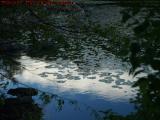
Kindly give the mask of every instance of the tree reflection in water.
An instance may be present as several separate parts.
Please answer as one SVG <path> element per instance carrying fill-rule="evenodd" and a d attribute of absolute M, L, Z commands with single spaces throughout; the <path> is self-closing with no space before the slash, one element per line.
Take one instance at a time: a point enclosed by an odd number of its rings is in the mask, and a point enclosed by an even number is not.
<path fill-rule="evenodd" d="M 156 19 L 157 14 L 159 14 L 160 10 L 157 8 L 144 8 L 144 9 L 148 11 L 144 18 L 143 22 L 139 23 L 138 22 L 140 21 L 133 21 L 132 20 L 133 24 L 128 24 L 128 27 L 132 27 L 132 26 L 136 25 L 136 27 L 133 27 L 134 32 L 137 40 L 135 42 L 131 43 L 130 50 L 131 54 L 130 55 L 130 61 L 132 65 L 132 67 L 129 74 L 133 74 L 135 76 L 145 71 L 144 67 L 148 67 L 153 70 L 145 77 L 140 77 L 137 81 L 133 86 L 138 88 L 138 92 L 135 98 L 130 101 L 135 104 L 136 111 L 126 116 L 122 116 L 115 113 L 111 111 L 108 111 L 104 112 L 105 116 L 104 115 L 104 120 L 159 120 L 160 118 L 160 48 L 160 33 L 159 35 L 160 27 L 160 19 Z M 129 8 L 129 9 L 123 11 L 123 21 L 121 22 L 125 22 L 127 23 L 129 19 L 136 16 L 142 9 L 143 8 L 138 8 L 134 9 L 133 8 Z"/>
<path fill-rule="evenodd" d="M 8 92 L 8 94 L 14 95 L 18 97 L 14 98 L 1 98 L 1 104 L 0 111 L 1 120 L 40 120 L 42 116 L 42 112 L 40 107 L 36 104 L 34 102 L 32 98 L 32 96 L 37 94 L 36 90 L 35 89 L 25 88 L 17 88 L 15 89 L 10 89 Z"/>

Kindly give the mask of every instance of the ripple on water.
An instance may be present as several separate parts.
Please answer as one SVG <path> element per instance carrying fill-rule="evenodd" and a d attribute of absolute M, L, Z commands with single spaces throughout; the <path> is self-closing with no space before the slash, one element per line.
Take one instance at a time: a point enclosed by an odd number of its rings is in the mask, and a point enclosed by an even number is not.
<path fill-rule="evenodd" d="M 106 78 L 98 80 L 101 82 L 106 83 L 112 83 L 114 80 L 111 78 L 106 77 Z"/>

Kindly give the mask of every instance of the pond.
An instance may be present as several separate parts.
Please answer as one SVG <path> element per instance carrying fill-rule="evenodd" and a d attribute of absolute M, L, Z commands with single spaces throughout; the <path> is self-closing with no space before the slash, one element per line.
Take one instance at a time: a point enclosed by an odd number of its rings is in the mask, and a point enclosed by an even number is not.
<path fill-rule="evenodd" d="M 133 87 L 141 78 L 147 77 L 151 74 L 159 75 L 159 41 L 158 32 L 160 29 L 159 9 L 147 5 L 143 7 L 139 4 L 133 7 L 130 3 L 125 4 L 117 2 L 95 1 L 83 2 L 78 4 L 83 11 L 70 13 L 62 11 L 58 13 L 50 10 L 44 14 L 45 9 L 40 9 L 40 14 L 39 15 L 45 17 L 41 19 L 35 14 L 36 8 L 27 9 L 27 13 L 23 8 L 17 9 L 13 12 L 0 10 L 1 12 L 9 15 L 19 22 L 15 23 L 10 22 L 8 16 L 4 16 L 0 24 L 3 28 L 0 38 L 0 78 L 0 108 L 2 120 L 18 119 L 27 120 L 38 120 L 42 119 L 47 120 L 130 120 L 130 116 L 133 120 L 137 115 L 140 119 L 142 116 L 135 106 L 135 102 L 130 101 L 137 98 L 141 106 L 141 100 L 139 100 L 137 96 L 144 92 L 140 85 Z M 75 27 L 69 29 L 58 27 L 56 32 L 50 28 L 53 25 L 45 26 L 41 24 L 45 20 L 51 23 L 53 19 L 57 26 L 63 26 L 69 24 L 73 25 Z M 85 33 L 77 33 L 71 32 L 68 30 L 77 30 L 79 26 L 83 26 L 82 31 L 85 29 Z M 133 52 L 138 51 L 134 44 L 139 45 L 134 41 L 138 41 L 142 48 L 142 51 L 138 54 Z M 153 45 L 153 56 L 147 52 L 149 43 Z M 155 57 L 158 62 L 155 66 L 153 61 L 147 60 Z M 149 108 L 149 113 L 154 114 L 154 109 L 152 112 L 149 107 L 146 111 L 147 114 Z M 145 55 L 144 59 L 137 59 L 138 55 L 142 56 Z M 153 96 L 159 97 L 159 92 Z M 94 31 L 97 35 L 91 35 Z M 7 40 L 11 43 L 6 45 Z M 147 102 L 146 98 L 142 100 L 142 101 Z M 156 41 L 150 41 L 150 39 L 155 39 Z M 5 116 L 7 112 L 10 117 Z M 9 41 L 10 37 L 14 40 Z M 139 67 L 137 61 L 141 64 Z M 60 34 L 64 34 L 63 38 Z M 2 41 L 6 38 L 6 42 Z M 159 87 L 155 90 L 159 91 Z M 158 113 L 155 115 L 157 119 Z M 111 119 L 108 115 L 112 115 Z M 157 106 L 160 103 L 156 102 Z M 17 25 L 16 29 L 13 28 Z M 31 14 L 28 13 L 30 10 Z"/>

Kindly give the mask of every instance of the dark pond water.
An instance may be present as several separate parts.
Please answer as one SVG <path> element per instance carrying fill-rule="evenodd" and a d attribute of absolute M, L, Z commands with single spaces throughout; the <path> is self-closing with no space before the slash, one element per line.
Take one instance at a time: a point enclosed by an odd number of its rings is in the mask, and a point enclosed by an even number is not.
<path fill-rule="evenodd" d="M 131 120 L 135 120 L 136 116 L 141 120 L 148 120 L 154 118 L 158 119 L 159 111 L 159 107 L 154 107 L 159 105 L 159 102 L 155 100 L 159 98 L 159 87 L 154 86 L 149 89 L 146 82 L 142 88 L 140 83 L 137 87 L 133 87 L 141 78 L 146 77 L 149 82 L 149 75 L 152 74 L 151 83 L 155 78 L 160 80 L 154 76 L 159 76 L 159 47 L 160 39 L 159 41 L 160 19 L 159 10 L 156 3 L 151 6 L 147 4 L 143 6 L 134 2 L 134 5 L 121 3 L 107 2 L 98 2 L 88 3 L 78 5 L 81 9 L 81 11 L 71 13 L 62 11 L 57 13 L 44 9 L 37 8 L 38 15 L 34 13 L 37 9 L 31 8 L 23 11 L 23 8 L 13 8 L 15 11 L 10 11 L 11 8 L 1 8 L 2 17 L 0 25 L 1 29 L 0 44 L 0 97 L 0 120 L 38 120 L 42 119 L 47 120 Z M 50 22 L 59 26 L 67 26 L 69 24 L 73 25 L 72 33 L 68 32 L 70 30 L 62 27 L 58 27 L 56 32 L 52 25 L 47 26 L 43 26 L 44 21 Z M 145 91 L 149 90 L 154 97 L 154 100 L 150 100 Z M 135 102 L 130 102 L 137 97 L 138 108 L 140 105 L 140 110 L 135 107 Z M 34 93 L 34 90 L 30 92 L 29 88 L 33 88 L 37 91 L 36 95 L 27 95 Z M 141 46 L 141 52 L 137 55 L 134 51 L 138 51 L 139 43 Z M 85 31 L 85 33 L 77 33 L 77 27 Z M 17 88 L 23 88 L 15 92 L 6 92 Z M 96 33 L 96 36 L 89 33 L 90 30 Z M 136 59 L 139 54 L 141 58 L 144 54 L 144 58 Z M 147 118 L 144 112 L 149 113 Z M 133 71 L 142 71 L 137 73 Z M 146 95 L 142 101 L 143 95 Z M 156 101 L 154 104 L 150 101 Z M 43 19 L 39 18 L 39 14 Z M 13 17 L 13 21 L 9 19 Z M 63 34 L 63 37 L 58 34 Z M 6 117 L 6 112 L 9 117 Z M 141 95 L 140 98 L 136 96 Z M 153 83 L 159 85 L 159 83 Z"/>

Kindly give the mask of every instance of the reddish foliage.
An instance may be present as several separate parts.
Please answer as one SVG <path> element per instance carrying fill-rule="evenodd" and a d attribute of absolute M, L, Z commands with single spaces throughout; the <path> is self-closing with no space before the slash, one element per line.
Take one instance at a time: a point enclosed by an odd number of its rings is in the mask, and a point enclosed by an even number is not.
<path fill-rule="evenodd" d="M 54 4 L 57 5 L 55 4 L 60 5 L 66 5 L 75 4 L 69 0 L 61 0 L 57 1 L 45 0 L 1 0 L 0 3 L 0 5 L 18 5 L 22 4 L 33 5 L 45 5 L 43 4 L 52 5 Z"/>

